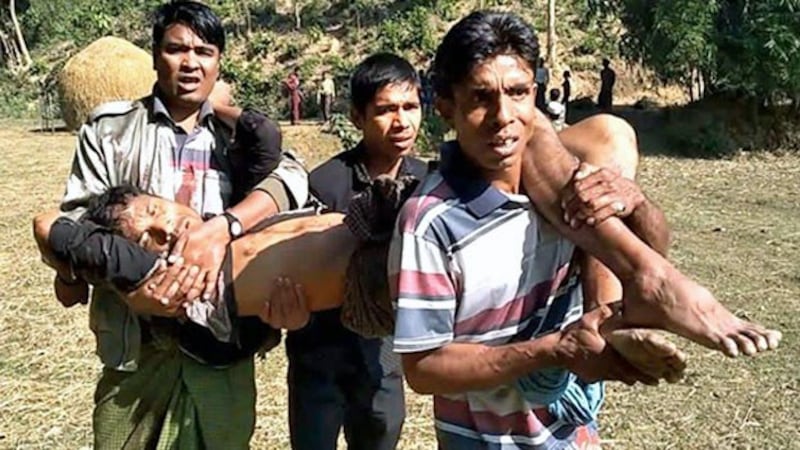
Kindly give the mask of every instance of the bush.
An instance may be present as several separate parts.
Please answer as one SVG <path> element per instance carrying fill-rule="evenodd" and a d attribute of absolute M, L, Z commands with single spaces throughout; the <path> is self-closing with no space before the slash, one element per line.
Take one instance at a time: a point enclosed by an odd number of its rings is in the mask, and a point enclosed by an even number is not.
<path fill-rule="evenodd" d="M 343 148 L 351 148 L 358 144 L 361 139 L 361 132 L 354 126 L 346 115 L 339 113 L 333 113 L 328 127 L 329 128 L 325 131 L 339 138 Z"/>
<path fill-rule="evenodd" d="M 666 139 L 668 147 L 676 154 L 689 157 L 712 158 L 730 154 L 735 150 L 736 146 L 725 125 L 717 121 L 710 121 L 705 123 L 690 123 L 682 122 L 671 125 L 666 130 Z"/>
<path fill-rule="evenodd" d="M 0 71 L 0 109 L 0 117 L 15 118 L 33 118 L 38 116 L 39 112 L 39 106 L 38 102 L 39 94 L 39 89 L 37 85 L 26 78 L 21 77 L 17 77 L 6 71 Z"/>

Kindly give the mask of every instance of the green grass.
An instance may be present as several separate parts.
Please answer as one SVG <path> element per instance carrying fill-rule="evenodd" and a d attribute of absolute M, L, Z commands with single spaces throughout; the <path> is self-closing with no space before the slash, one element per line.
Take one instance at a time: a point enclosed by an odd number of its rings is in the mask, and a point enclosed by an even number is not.
<path fill-rule="evenodd" d="M 783 157 L 742 155 L 728 160 L 699 160 L 658 157 L 643 158 L 641 180 L 650 196 L 663 206 L 674 228 L 675 243 L 671 256 L 677 264 L 715 292 L 736 314 L 782 329 L 785 338 L 779 350 L 756 358 L 731 360 L 681 340 L 691 357 L 687 378 L 680 383 L 656 388 L 611 386 L 601 418 L 601 431 L 606 449 L 778 449 L 800 448 L 796 423 L 800 422 L 800 393 L 798 329 L 800 319 L 800 156 Z M 0 282 L 5 287 L 0 297 L 0 448 L 74 449 L 91 446 L 90 426 L 93 390 L 99 367 L 85 307 L 61 308 L 50 293 L 51 273 L 39 260 L 29 229 L 33 214 L 56 205 L 63 190 L 75 139 L 70 133 L 31 133 L 32 123 L 0 122 L 0 141 L 5 160 L 0 167 L 0 185 L 5 207 L 0 210 Z M 288 449 L 284 352 L 279 348 L 257 364 L 259 396 L 257 428 L 253 448 Z M 408 392 L 408 414 L 401 445 L 403 449 L 434 449 L 430 399 Z M 337 142 L 310 125 L 285 129 L 286 139 L 312 166 L 339 149 Z"/>

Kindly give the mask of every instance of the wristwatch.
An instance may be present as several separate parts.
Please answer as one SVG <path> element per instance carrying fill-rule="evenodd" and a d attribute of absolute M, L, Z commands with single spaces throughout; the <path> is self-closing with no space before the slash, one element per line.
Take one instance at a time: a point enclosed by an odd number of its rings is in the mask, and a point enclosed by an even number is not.
<path fill-rule="evenodd" d="M 228 228 L 229 234 L 232 240 L 238 238 L 243 234 L 244 230 L 243 226 L 241 222 L 238 218 L 228 211 L 224 211 L 221 215 L 227 220 L 228 224 Z"/>

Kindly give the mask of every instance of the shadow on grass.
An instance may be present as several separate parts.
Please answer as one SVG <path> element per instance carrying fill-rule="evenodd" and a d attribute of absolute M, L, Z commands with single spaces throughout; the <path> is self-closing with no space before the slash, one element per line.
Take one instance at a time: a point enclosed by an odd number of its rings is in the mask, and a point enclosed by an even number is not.
<path fill-rule="evenodd" d="M 640 152 L 646 155 L 659 155 L 684 158 L 712 159 L 729 158 L 743 151 L 797 152 L 800 148 L 800 114 L 790 106 L 783 106 L 766 108 L 745 100 L 723 97 L 712 97 L 701 101 L 683 105 L 663 107 L 641 103 L 634 105 L 615 105 L 611 113 L 628 121 L 635 129 L 639 138 Z M 570 104 L 568 122 L 573 123 L 602 112 L 594 104 L 591 99 L 581 98 Z"/>
<path fill-rule="evenodd" d="M 72 132 L 65 125 L 61 124 L 60 125 L 56 125 L 52 127 L 44 126 L 40 126 L 27 130 L 32 133 L 45 134 L 57 133 Z"/>

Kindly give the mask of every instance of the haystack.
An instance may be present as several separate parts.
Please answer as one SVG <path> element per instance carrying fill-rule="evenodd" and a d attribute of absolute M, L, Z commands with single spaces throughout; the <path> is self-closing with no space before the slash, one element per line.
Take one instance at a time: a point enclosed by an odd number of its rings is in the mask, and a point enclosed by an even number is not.
<path fill-rule="evenodd" d="M 116 37 L 104 37 L 95 41 L 67 61 L 58 77 L 58 90 L 62 114 L 67 127 L 72 130 L 77 129 L 97 106 L 103 103 L 116 100 L 131 100 L 139 98 L 150 93 L 156 78 L 155 73 L 152 68 L 152 56 L 147 52 L 127 41 Z"/>

